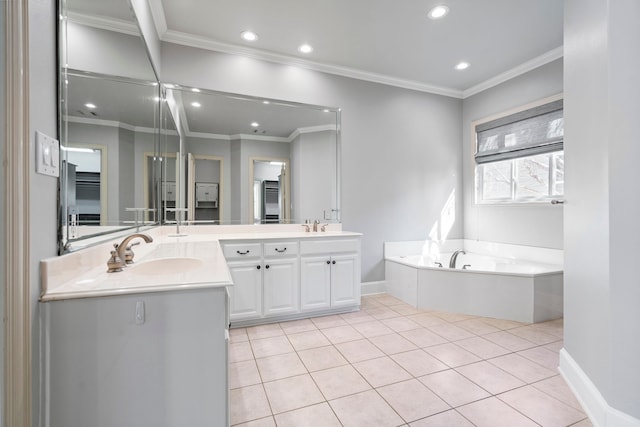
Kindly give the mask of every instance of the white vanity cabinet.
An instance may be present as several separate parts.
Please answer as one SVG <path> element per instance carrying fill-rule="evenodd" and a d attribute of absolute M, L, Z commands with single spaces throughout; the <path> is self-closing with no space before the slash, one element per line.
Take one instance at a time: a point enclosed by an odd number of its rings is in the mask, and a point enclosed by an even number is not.
<path fill-rule="evenodd" d="M 264 303 L 264 316 L 266 317 L 291 314 L 299 312 L 299 282 L 298 241 L 283 242 L 276 242 L 264 243 L 263 281 Z"/>
<path fill-rule="evenodd" d="M 327 237 L 317 234 L 308 238 L 274 240 L 268 239 L 248 241 L 233 241 L 221 242 L 235 286 L 230 288 L 230 318 L 234 326 L 248 325 L 280 320 L 288 320 L 307 316 L 311 311 L 315 315 L 349 311 L 358 308 L 360 304 L 360 237 L 341 238 Z"/>
<path fill-rule="evenodd" d="M 227 243 L 222 246 L 235 285 L 230 289 L 230 320 L 239 321 L 296 313 L 299 309 L 298 241 L 280 241 L 278 242 L 247 242 Z"/>
<path fill-rule="evenodd" d="M 301 258 L 301 309 L 306 312 L 331 308 L 331 309 L 360 304 L 360 239 L 347 239 L 341 240 L 333 239 L 331 240 L 315 240 L 303 241 L 300 246 Z"/>
<path fill-rule="evenodd" d="M 223 245 L 223 253 L 228 262 L 228 265 L 234 284 L 229 290 L 230 302 L 230 320 L 234 321 L 260 318 L 263 314 L 263 308 L 262 301 L 263 297 L 262 274 L 262 244 L 258 242 L 250 242 L 248 243 L 231 243 Z"/>
<path fill-rule="evenodd" d="M 176 426 L 229 426 L 228 404 L 227 355 L 228 342 L 227 293 L 225 287 L 210 288 L 60 300 L 41 303 L 46 327 L 44 350 L 49 363 L 45 368 L 48 396 L 46 401 L 47 425 L 51 427 Z"/>

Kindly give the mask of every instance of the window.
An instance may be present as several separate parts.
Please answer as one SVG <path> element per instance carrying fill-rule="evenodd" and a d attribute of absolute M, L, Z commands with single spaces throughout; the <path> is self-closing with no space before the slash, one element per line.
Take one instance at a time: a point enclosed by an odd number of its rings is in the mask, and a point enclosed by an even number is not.
<path fill-rule="evenodd" d="M 563 122 L 562 100 L 559 100 L 494 120 L 476 124 L 474 128 L 476 136 L 476 202 L 484 204 L 545 202 L 564 196 Z"/>

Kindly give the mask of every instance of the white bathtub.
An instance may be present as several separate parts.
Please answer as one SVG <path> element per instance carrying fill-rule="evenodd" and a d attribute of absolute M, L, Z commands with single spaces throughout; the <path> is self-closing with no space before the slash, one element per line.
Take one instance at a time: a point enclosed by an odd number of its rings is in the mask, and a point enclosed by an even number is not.
<path fill-rule="evenodd" d="M 563 284 L 562 255 L 543 248 L 538 255 L 535 248 L 479 242 L 471 242 L 467 245 L 476 250 L 486 249 L 487 253 L 467 252 L 458 256 L 455 269 L 448 267 L 452 252 L 438 252 L 430 242 L 430 255 L 404 255 L 402 250 L 397 250 L 399 242 L 394 242 L 395 250 L 388 250 L 385 243 L 386 292 L 420 309 L 439 310 L 532 323 L 559 318 L 563 313 Z M 515 254 L 529 254 L 531 259 L 516 258 Z M 459 241 L 456 246 L 466 248 L 465 242 Z M 504 256 L 495 256 L 500 249 L 504 249 Z M 451 242 L 446 249 L 453 250 Z"/>

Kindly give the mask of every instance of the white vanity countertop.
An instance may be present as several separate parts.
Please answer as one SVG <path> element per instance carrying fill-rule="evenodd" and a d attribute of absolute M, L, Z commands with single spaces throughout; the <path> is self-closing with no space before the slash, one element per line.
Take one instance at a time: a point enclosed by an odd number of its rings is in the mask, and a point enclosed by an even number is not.
<path fill-rule="evenodd" d="M 298 226 L 194 226 L 181 228 L 182 236 L 175 236 L 175 227 L 165 226 L 146 231 L 155 240 L 147 245 L 140 238 L 130 241 L 142 243 L 133 247 L 135 253 L 134 264 L 126 267 L 121 272 L 107 273 L 107 262 L 113 243 L 121 243 L 122 237 L 114 238 L 112 242 L 105 243 L 63 256 L 49 258 L 41 261 L 42 302 L 48 301 L 141 293 L 170 291 L 229 286 L 234 285 L 219 241 L 245 240 L 301 239 L 359 237 L 360 233 L 342 232 L 339 226 L 330 228 L 327 232 L 304 232 Z"/>

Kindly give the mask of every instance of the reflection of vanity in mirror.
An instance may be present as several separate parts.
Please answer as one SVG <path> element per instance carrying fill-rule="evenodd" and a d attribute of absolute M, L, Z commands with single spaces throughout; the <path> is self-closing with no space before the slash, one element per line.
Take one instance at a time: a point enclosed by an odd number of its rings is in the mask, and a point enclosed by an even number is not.
<path fill-rule="evenodd" d="M 184 172 L 177 174 L 177 192 L 186 196 L 178 205 L 187 209 L 187 221 L 191 223 L 244 224 L 283 224 L 319 220 L 327 222 L 339 222 L 337 168 L 339 148 L 339 110 L 322 107 L 240 95 L 229 94 L 165 83 L 167 107 L 162 112 L 172 115 L 179 137 L 166 146 L 179 152 L 178 158 L 183 158 Z M 211 200 L 204 200 L 206 189 Z"/>

